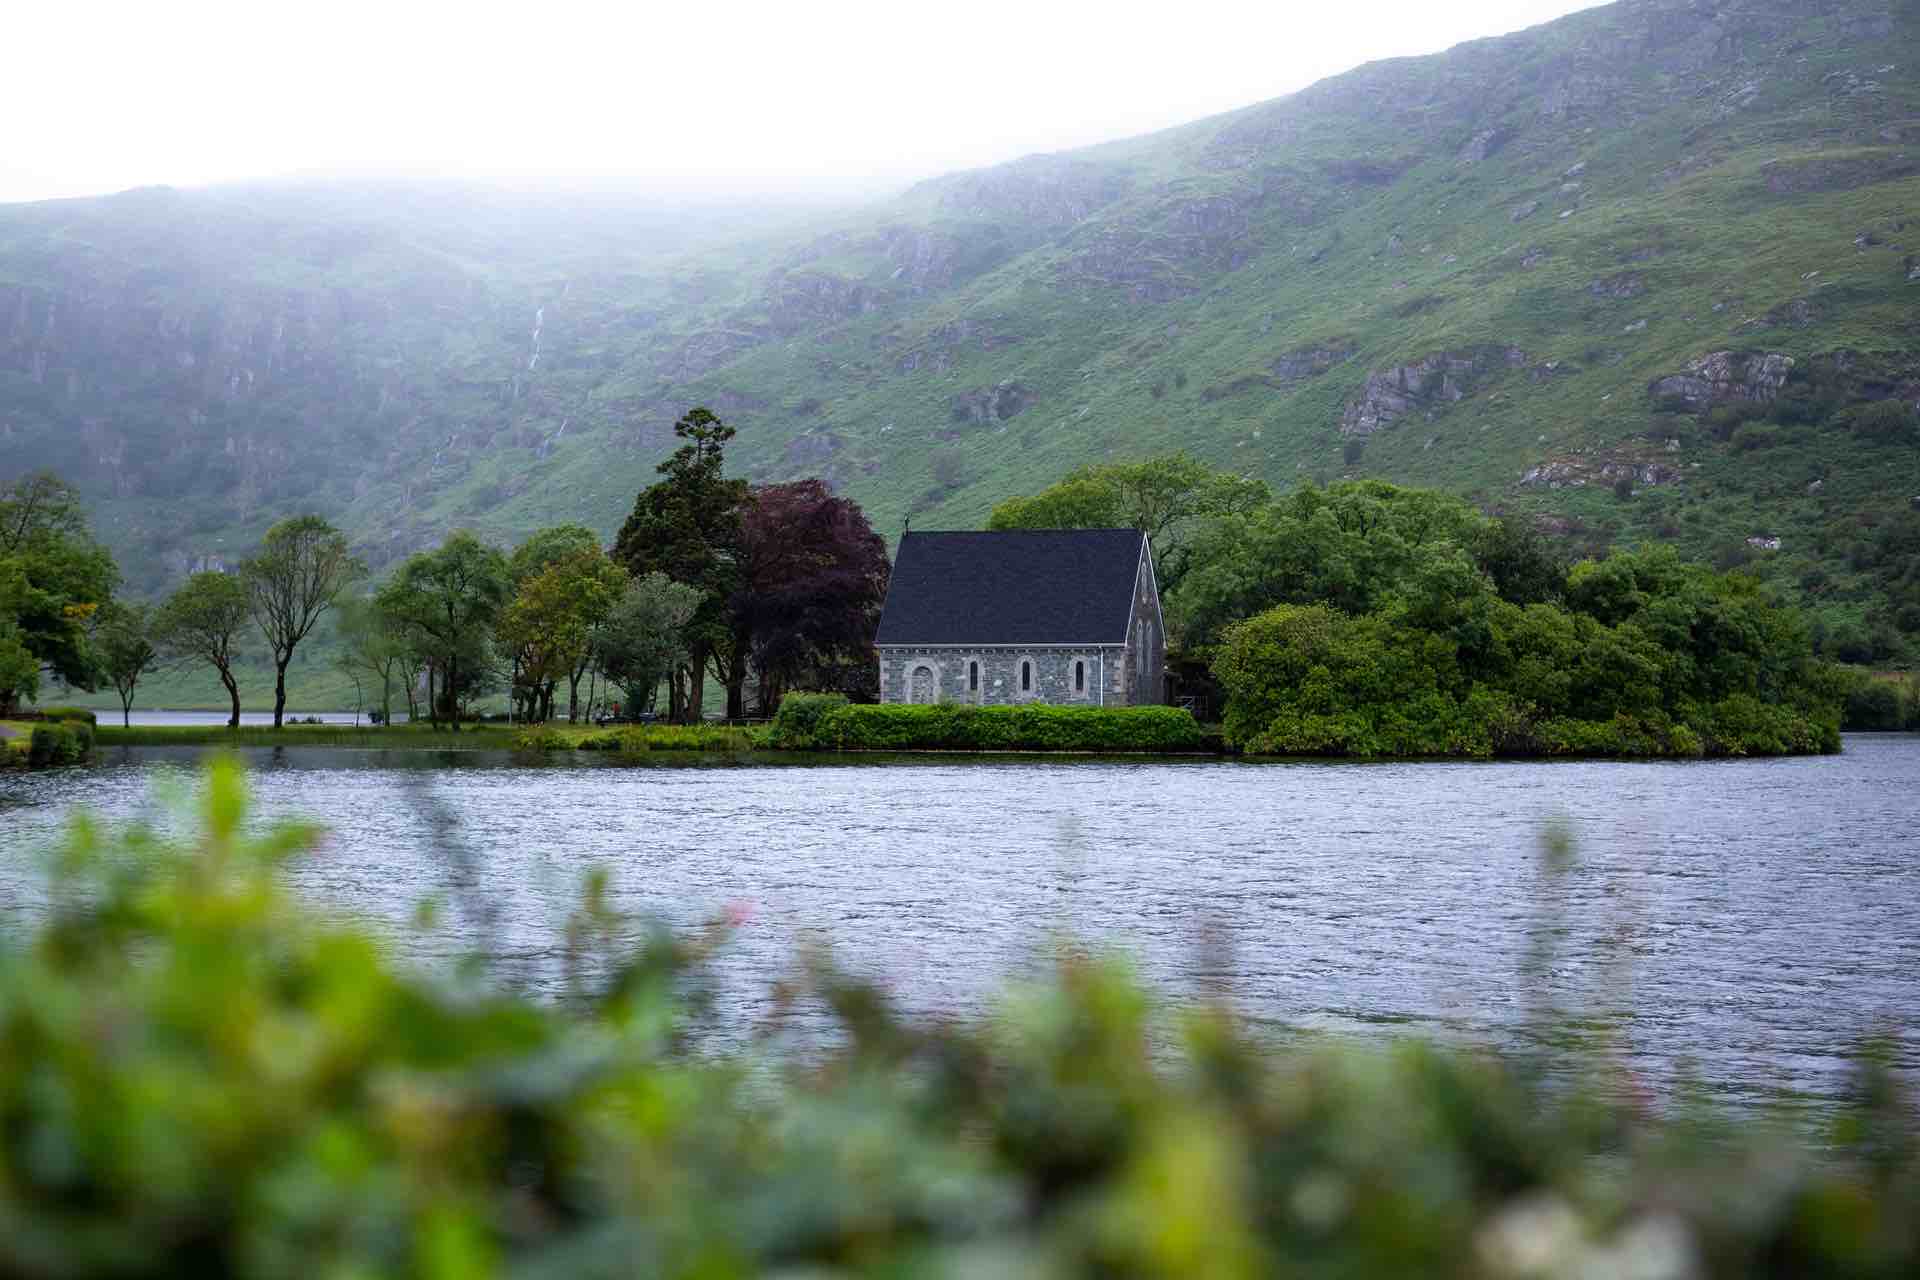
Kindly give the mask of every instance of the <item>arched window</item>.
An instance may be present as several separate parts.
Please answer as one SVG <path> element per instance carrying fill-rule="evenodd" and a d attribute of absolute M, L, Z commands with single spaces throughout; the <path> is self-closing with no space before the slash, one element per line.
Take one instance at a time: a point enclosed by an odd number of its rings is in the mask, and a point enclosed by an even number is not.
<path fill-rule="evenodd" d="M 918 704 L 934 703 L 937 699 L 936 674 L 930 666 L 921 665 L 914 668 L 910 680 L 909 701 Z"/>
<path fill-rule="evenodd" d="M 978 661 L 970 661 L 969 666 L 969 692 L 978 693 L 980 685 L 980 670 Z"/>
<path fill-rule="evenodd" d="M 1075 664 L 1075 693 L 1085 693 L 1085 664 L 1083 660 L 1077 660 Z"/>
<path fill-rule="evenodd" d="M 1030 661 L 1023 660 L 1021 666 L 1021 692 L 1030 692 L 1032 688 L 1032 665 Z"/>

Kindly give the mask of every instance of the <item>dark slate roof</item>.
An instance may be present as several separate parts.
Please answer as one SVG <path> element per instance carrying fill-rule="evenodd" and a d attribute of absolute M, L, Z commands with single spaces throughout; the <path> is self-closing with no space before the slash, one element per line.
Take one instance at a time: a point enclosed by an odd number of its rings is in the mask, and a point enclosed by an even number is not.
<path fill-rule="evenodd" d="M 876 639 L 877 645 L 1115 644 L 1126 640 L 1134 583 L 1145 538 L 1134 529 L 907 533 L 899 545 Z"/>

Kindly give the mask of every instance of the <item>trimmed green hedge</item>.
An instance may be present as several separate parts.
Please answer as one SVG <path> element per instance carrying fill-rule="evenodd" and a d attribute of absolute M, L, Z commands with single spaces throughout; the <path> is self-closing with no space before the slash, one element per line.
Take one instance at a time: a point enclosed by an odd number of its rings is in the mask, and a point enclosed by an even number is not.
<path fill-rule="evenodd" d="M 670 751 L 708 752 L 749 750 L 755 745 L 752 734 L 742 728 L 710 725 L 632 725 L 584 732 L 556 727 L 527 729 L 515 738 L 514 749 L 530 751 L 576 750 L 616 752 L 629 754 Z"/>
<path fill-rule="evenodd" d="M 784 749 L 1114 752 L 1176 752 L 1204 750 L 1206 739 L 1198 723 L 1184 710 L 1167 707 L 1111 708 L 1068 707 L 1039 704 L 982 707 L 958 704 L 908 705 L 899 704 L 823 706 L 803 703 L 794 715 L 788 714 L 789 695 L 773 725 L 770 744 Z"/>

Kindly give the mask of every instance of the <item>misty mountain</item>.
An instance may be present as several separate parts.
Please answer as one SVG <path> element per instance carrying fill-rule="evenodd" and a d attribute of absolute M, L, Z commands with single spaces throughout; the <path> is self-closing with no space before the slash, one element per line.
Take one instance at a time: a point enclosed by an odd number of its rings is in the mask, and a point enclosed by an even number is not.
<path fill-rule="evenodd" d="M 274 518 L 315 508 L 341 523 L 378 566 L 466 525 L 501 540 L 562 518 L 613 529 L 668 448 L 674 417 L 704 403 L 740 430 L 733 465 L 756 480 L 820 474 L 867 506 L 882 529 L 976 525 L 999 498 L 1041 487 L 1077 464 L 1174 448 L 1284 484 L 1360 473 L 1454 489 L 1493 509 L 1531 512 L 1584 547 L 1657 536 L 1725 564 L 1748 561 L 1857 634 L 1920 630 L 1916 435 L 1885 403 L 1920 404 L 1920 4 L 1912 0 L 1630 0 L 1431 57 L 1374 63 L 1284 98 L 1152 136 L 943 177 L 860 208 L 617 188 L 546 192 L 454 184 L 314 180 L 0 207 L 0 472 L 54 467 L 95 498 L 101 527 L 141 584 L 152 588 L 243 548 Z"/>

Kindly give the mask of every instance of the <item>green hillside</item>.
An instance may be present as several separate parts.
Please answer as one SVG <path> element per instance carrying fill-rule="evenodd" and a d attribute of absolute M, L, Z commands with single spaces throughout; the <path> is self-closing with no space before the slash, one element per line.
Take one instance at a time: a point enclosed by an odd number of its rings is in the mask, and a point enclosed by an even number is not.
<path fill-rule="evenodd" d="M 242 550 L 275 517 L 314 507 L 341 523 L 376 567 L 466 525 L 503 540 L 562 518 L 613 529 L 666 450 L 674 417 L 703 402 L 740 430 L 732 458 L 756 480 L 819 473 L 870 508 L 878 528 L 976 526 L 999 498 L 1036 489 L 1080 463 L 1174 448 L 1284 484 L 1360 473 L 1456 490 L 1490 509 L 1532 511 L 1583 546 L 1658 537 L 1722 566 L 1747 561 L 1815 606 L 1830 645 L 1866 660 L 1904 658 L 1920 626 L 1920 4 L 1912 0 L 1628 0 L 1511 36 L 1361 68 L 1288 97 L 1154 136 L 937 179 L 879 206 L 833 212 L 389 186 L 156 190 L 0 210 L 0 472 L 54 466 L 93 495 L 102 532 L 148 588 Z"/>

